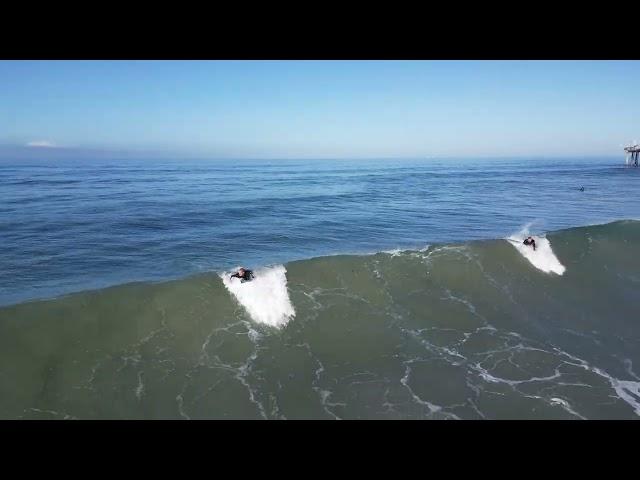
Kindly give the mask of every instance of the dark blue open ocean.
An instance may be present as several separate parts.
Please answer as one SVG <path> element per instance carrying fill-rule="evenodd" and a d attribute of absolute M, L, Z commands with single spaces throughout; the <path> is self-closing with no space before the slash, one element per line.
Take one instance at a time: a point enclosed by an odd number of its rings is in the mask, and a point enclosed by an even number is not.
<path fill-rule="evenodd" d="M 152 281 L 184 277 L 197 272 L 227 269 L 240 264 L 252 267 L 339 253 L 368 253 L 393 249 L 420 248 L 432 243 L 502 238 L 531 222 L 532 233 L 640 217 L 637 195 L 640 185 L 640 171 L 624 167 L 622 159 L 524 159 L 509 160 L 243 161 L 159 161 L 83 163 L 68 162 L 16 164 L 6 163 L 0 166 L 0 305 L 135 281 Z"/>

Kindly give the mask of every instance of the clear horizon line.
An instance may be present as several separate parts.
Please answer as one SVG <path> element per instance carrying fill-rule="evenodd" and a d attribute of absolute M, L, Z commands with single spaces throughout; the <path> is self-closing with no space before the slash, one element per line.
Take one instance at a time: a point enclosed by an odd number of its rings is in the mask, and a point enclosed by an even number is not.
<path fill-rule="evenodd" d="M 391 161 L 414 160 L 431 161 L 436 160 L 496 160 L 507 159 L 536 160 L 555 159 L 559 160 L 566 159 L 624 159 L 624 154 L 553 154 L 535 155 L 520 154 L 516 155 L 432 155 L 410 156 L 325 156 L 321 157 L 291 156 L 267 156 L 263 157 L 255 156 L 185 156 L 177 155 L 156 157 L 152 156 L 115 156 L 111 158 L 106 157 L 99 158 L 95 157 L 57 158 L 0 158 L 0 162 L 4 163 L 13 161 L 18 162 L 26 161 L 61 162 L 70 161 L 83 162 L 106 161 L 117 161 L 122 160 L 137 161 L 368 161 L 387 160 Z"/>

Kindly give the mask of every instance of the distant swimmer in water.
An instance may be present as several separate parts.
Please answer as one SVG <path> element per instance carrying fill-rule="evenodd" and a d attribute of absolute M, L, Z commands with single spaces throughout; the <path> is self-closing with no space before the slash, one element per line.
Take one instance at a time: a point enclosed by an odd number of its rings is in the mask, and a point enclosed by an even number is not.
<path fill-rule="evenodd" d="M 584 186 L 581 186 L 579 190 L 582 192 L 584 191 Z"/>
<path fill-rule="evenodd" d="M 532 246 L 534 251 L 536 250 L 536 244 L 534 239 L 530 236 L 524 240 L 523 244 L 528 246 L 530 245 Z"/>
<path fill-rule="evenodd" d="M 242 283 L 249 281 L 255 278 L 255 277 L 252 271 L 243 268 L 239 268 L 238 272 L 233 274 L 232 274 L 230 278 L 239 278 Z"/>

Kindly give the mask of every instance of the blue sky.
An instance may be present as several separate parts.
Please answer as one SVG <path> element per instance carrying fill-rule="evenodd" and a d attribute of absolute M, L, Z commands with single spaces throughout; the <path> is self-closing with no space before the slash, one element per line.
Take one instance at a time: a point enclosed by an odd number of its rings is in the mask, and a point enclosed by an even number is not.
<path fill-rule="evenodd" d="M 563 156 L 620 154 L 622 144 L 640 138 L 640 61 L 615 61 L 505 61 L 251 61 L 90 61 L 0 61 L 0 158 L 29 150 L 43 156 L 82 152 L 88 156 L 119 152 L 126 155 L 219 158 L 342 158 L 450 156 Z"/>

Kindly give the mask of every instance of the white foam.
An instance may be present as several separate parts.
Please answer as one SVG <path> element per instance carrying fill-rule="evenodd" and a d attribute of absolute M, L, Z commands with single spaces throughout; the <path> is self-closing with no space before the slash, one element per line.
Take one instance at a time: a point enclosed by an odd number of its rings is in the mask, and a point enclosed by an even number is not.
<path fill-rule="evenodd" d="M 535 252 L 532 247 L 523 244 L 524 239 L 529 236 L 528 229 L 529 225 L 527 225 L 519 232 L 512 235 L 507 239 L 518 251 L 522 255 L 536 268 L 546 273 L 554 273 L 561 275 L 565 272 L 566 268 L 562 265 L 552 250 L 549 240 L 543 236 L 532 236 L 535 240 L 536 248 Z"/>
<path fill-rule="evenodd" d="M 606 372 L 596 367 L 590 365 L 585 361 L 566 352 L 554 347 L 554 350 L 571 359 L 579 363 L 565 362 L 566 363 L 580 367 L 593 372 L 606 379 L 607 379 L 619 398 L 624 401 L 632 407 L 636 415 L 640 416 L 640 392 L 640 382 L 625 380 L 620 380 L 611 376 Z"/>
<path fill-rule="evenodd" d="M 288 320 L 295 316 L 295 310 L 290 300 L 287 288 L 286 270 L 284 266 L 280 265 L 254 270 L 255 278 L 251 281 L 242 283 L 238 278 L 230 278 L 231 272 L 222 272 L 220 276 L 226 288 L 247 311 L 254 321 L 276 327 L 280 327 L 286 324 Z"/>

